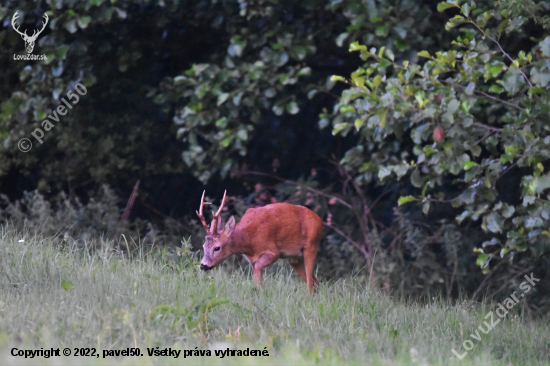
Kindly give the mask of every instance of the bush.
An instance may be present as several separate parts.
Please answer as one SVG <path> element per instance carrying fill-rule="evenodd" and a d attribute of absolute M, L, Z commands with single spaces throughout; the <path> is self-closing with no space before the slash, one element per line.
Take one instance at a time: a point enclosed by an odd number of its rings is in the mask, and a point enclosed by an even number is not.
<path fill-rule="evenodd" d="M 366 187 L 373 182 L 384 184 L 395 178 L 415 186 L 414 194 L 401 196 L 397 201 L 400 206 L 412 202 L 421 203 L 423 213 L 428 215 L 435 204 L 446 204 L 449 211 L 459 225 L 470 221 L 489 235 L 488 240 L 475 243 L 476 263 L 485 275 L 502 262 L 525 267 L 546 260 L 550 247 L 550 234 L 546 228 L 550 225 L 550 173 L 550 131 L 548 114 L 550 110 L 550 36 L 543 36 L 529 49 L 522 49 L 513 57 L 501 46 L 501 37 L 514 35 L 527 20 L 533 19 L 547 29 L 550 25 L 549 19 L 536 16 L 532 10 L 546 5 L 525 1 L 525 7 L 517 6 L 516 2 L 496 2 L 490 7 L 477 7 L 474 2 L 465 2 L 461 6 L 452 1 L 438 4 L 438 11 L 453 11 L 456 15 L 447 22 L 446 29 L 460 28 L 452 49 L 431 53 L 423 51 L 409 61 L 396 57 L 390 48 L 369 48 L 356 42 L 350 43 L 350 51 L 358 52 L 365 64 L 354 72 L 349 79 L 337 75 L 332 78 L 348 85 L 332 114 L 322 114 L 321 119 L 332 118 L 333 134 L 357 133 L 359 143 L 347 152 L 341 163 L 353 172 L 353 180 L 359 187 Z M 513 191 L 514 187 L 497 188 L 514 167 L 520 176 L 520 200 L 506 199 L 505 191 Z"/>

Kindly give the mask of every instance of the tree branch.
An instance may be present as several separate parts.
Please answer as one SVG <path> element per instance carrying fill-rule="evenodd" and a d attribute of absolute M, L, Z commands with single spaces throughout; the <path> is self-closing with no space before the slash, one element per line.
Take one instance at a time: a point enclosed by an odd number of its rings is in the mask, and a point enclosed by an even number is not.
<path fill-rule="evenodd" d="M 486 93 L 479 90 L 474 89 L 474 93 L 482 95 L 487 98 L 495 101 L 508 106 L 511 107 L 515 108 L 522 111 L 523 109 L 520 107 L 514 104 L 505 101 L 490 95 Z M 441 82 L 464 89 L 466 89 L 467 88 L 461 85 L 460 85 L 448 80 L 440 80 Z"/>
<path fill-rule="evenodd" d="M 514 61 L 503 49 L 499 43 L 499 42 L 484 33 L 490 40 L 497 44 L 497 45 L 503 54 L 513 63 Z M 533 86 L 523 71 L 518 67 L 519 72 L 521 73 L 531 88 Z"/>
<path fill-rule="evenodd" d="M 479 123 L 475 123 L 472 125 L 474 125 L 481 128 L 485 129 L 489 131 L 496 132 L 502 132 L 503 130 L 502 128 L 498 128 L 492 127 Z"/>
<path fill-rule="evenodd" d="M 369 261 L 370 256 L 365 247 L 361 245 L 357 242 L 352 239 L 342 231 L 336 227 L 333 226 L 323 221 L 323 225 L 332 229 L 333 230 L 345 239 L 351 244 L 355 247 L 362 252 L 367 261 Z"/>

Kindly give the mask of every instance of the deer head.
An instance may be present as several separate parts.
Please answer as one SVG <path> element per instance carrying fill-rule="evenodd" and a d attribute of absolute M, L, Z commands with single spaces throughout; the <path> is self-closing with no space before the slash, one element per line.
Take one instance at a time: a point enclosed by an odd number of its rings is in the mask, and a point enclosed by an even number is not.
<path fill-rule="evenodd" d="M 220 214 L 225 203 L 226 195 L 226 190 L 225 192 L 220 206 L 217 212 L 213 215 L 213 219 L 209 227 L 203 214 L 203 207 L 211 202 L 204 202 L 205 191 L 204 190 L 201 200 L 200 209 L 197 213 L 207 233 L 203 247 L 204 251 L 204 256 L 200 268 L 206 271 L 211 269 L 224 260 L 232 253 L 230 249 L 230 238 L 235 229 L 235 219 L 232 215 L 226 224 L 224 230 L 218 230 L 218 227 L 221 227 L 221 219 Z"/>
<path fill-rule="evenodd" d="M 20 34 L 25 43 L 25 46 L 27 53 L 31 53 L 33 50 L 35 43 L 36 40 L 38 36 L 45 28 L 47 24 L 49 19 L 47 15 L 48 14 L 44 14 L 45 21 L 41 30 L 37 31 L 38 30 L 34 30 L 32 36 L 28 36 L 25 31 L 24 33 L 20 31 L 19 32 L 19 27 L 16 27 L 16 20 L 18 16 L 18 11 L 16 11 L 12 18 L 12 22 L 11 23 L 13 28 L 16 32 Z"/>

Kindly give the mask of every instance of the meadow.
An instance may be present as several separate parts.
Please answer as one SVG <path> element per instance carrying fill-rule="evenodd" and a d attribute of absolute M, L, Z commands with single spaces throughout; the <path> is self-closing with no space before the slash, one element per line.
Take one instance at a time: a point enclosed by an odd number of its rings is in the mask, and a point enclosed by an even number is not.
<path fill-rule="evenodd" d="M 194 364 L 201 365 L 495 365 L 549 365 L 550 327 L 547 321 L 527 321 L 513 309 L 487 334 L 479 332 L 479 342 L 471 338 L 495 304 L 460 301 L 451 303 L 436 298 L 426 302 L 398 299 L 360 284 L 352 279 L 322 282 L 317 296 L 309 296 L 304 283 L 291 272 L 289 266 L 265 276 L 263 288 L 255 288 L 249 271 L 218 269 L 205 273 L 199 270 L 197 255 L 184 250 L 175 253 L 167 251 L 137 252 L 132 259 L 112 249 L 112 243 L 104 242 L 93 250 L 86 245 L 78 249 L 62 237 L 50 238 L 31 233 L 2 228 L 0 234 L 0 357 L 3 365 L 108 365 Z M 99 357 L 77 357 L 71 356 L 23 358 L 11 356 L 12 348 L 28 350 L 76 348 L 93 349 Z M 216 356 L 214 351 L 227 349 L 268 351 L 269 356 Z M 103 352 L 129 349 L 139 347 L 142 357 L 103 356 Z M 177 359 L 172 356 L 149 356 L 148 351 L 156 348 L 182 351 Z M 461 361 L 453 355 L 452 348 L 462 355 L 465 340 L 472 340 L 473 347 Z M 185 351 L 210 351 L 211 356 L 183 356 Z"/>

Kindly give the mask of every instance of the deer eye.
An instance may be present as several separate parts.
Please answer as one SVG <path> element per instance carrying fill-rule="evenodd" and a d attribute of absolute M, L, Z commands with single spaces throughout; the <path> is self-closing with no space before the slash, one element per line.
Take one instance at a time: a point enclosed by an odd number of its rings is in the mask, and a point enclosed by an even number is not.
<path fill-rule="evenodd" d="M 214 250 L 214 252 L 216 252 L 220 250 L 222 248 L 218 247 L 215 247 Z"/>

